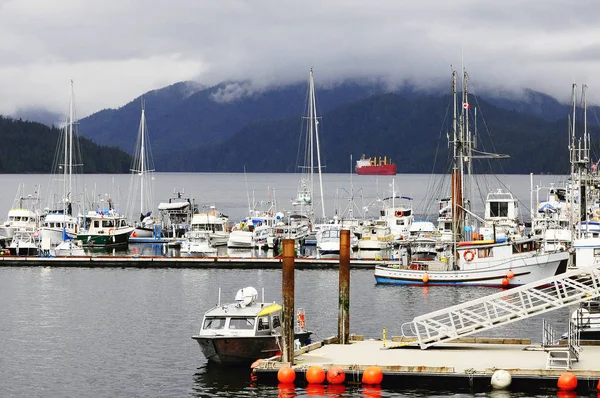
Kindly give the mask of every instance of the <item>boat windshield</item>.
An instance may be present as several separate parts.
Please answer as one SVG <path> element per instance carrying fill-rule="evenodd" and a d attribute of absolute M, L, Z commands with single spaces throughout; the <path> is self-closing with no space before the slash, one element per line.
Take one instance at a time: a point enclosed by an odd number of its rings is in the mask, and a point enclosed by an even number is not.
<path fill-rule="evenodd" d="M 253 318 L 231 318 L 230 321 L 229 325 L 229 329 L 237 329 L 252 330 L 254 329 L 255 319 Z"/>
<path fill-rule="evenodd" d="M 215 317 L 211 318 L 206 318 L 204 322 L 203 329 L 208 330 L 212 330 L 223 329 L 225 325 L 226 318 L 224 317 Z"/>

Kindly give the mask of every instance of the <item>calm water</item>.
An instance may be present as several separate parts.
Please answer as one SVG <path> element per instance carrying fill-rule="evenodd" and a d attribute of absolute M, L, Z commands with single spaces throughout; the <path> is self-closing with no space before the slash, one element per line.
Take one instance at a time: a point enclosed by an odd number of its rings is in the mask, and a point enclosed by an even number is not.
<path fill-rule="evenodd" d="M 121 396 L 278 396 L 277 387 L 251 386 L 248 369 L 233 371 L 208 366 L 196 342 L 190 338 L 200 325 L 203 312 L 216 304 L 220 285 L 223 300 L 231 300 L 239 288 L 249 286 L 265 289 L 266 300 L 281 301 L 281 273 L 277 270 L 102 269 L 36 268 L 0 268 L 0 391 L 3 396 L 53 397 L 74 396 L 104 397 Z M 372 271 L 354 269 L 351 273 L 351 332 L 375 338 L 381 337 L 381 327 L 387 327 L 389 336 L 400 334 L 400 325 L 419 314 L 482 296 L 496 290 L 477 288 L 375 286 Z M 337 329 L 337 294 L 338 274 L 336 270 L 296 271 L 296 306 L 305 308 L 308 326 L 319 339 L 334 335 Z M 541 341 L 541 318 L 489 332 L 485 335 L 530 337 L 537 342 Z M 381 396 L 431 396 L 429 392 L 383 391 Z M 565 330 L 567 313 L 552 314 L 552 321 L 557 330 Z M 363 396 L 361 388 L 348 389 L 345 396 Z"/>
<path fill-rule="evenodd" d="M 207 365 L 196 342 L 190 338 L 199 326 L 204 311 L 216 304 L 218 287 L 223 288 L 222 300 L 231 300 L 238 289 L 247 286 L 264 288 L 268 300 L 281 301 L 281 273 L 276 270 L 102 269 L 40 268 L 17 267 L 0 269 L 0 395 L 34 397 L 195 396 L 279 396 L 278 388 L 251 384 L 248 370 L 229 370 Z M 388 328 L 388 335 L 399 335 L 401 324 L 421 314 L 485 295 L 497 290 L 472 287 L 404 287 L 375 285 L 372 270 L 351 270 L 351 332 L 380 339 L 382 327 Z M 266 198 L 269 187 L 275 187 L 277 198 L 285 198 L 286 205 L 296 192 L 297 182 L 295 176 L 278 174 L 158 174 L 156 200 L 166 200 L 175 189 L 183 189 L 200 203 L 214 204 L 233 219 L 243 217 L 247 209 L 246 184 Z M 337 309 L 338 275 L 336 270 L 296 271 L 296 306 L 305 308 L 308 326 L 319 339 L 335 334 L 337 329 Z M 459 396 L 487 396 L 491 394 L 415 391 L 365 391 L 358 387 L 349 387 L 341 396 L 355 397 L 372 396 L 394 397 Z M 1 176 L 4 189 L 0 194 L 0 208 L 9 209 L 18 183 L 25 182 L 26 188 L 45 183 L 49 177 L 40 175 L 10 176 Z M 489 336 L 531 337 L 536 343 L 541 341 L 541 317 L 485 333 Z M 415 197 L 415 206 L 428 195 L 428 176 L 396 176 L 395 183 L 401 194 Z M 354 177 L 355 192 L 362 188 L 367 201 L 383 196 L 392 178 Z M 333 209 L 341 188 L 351 189 L 348 175 L 325 175 L 328 209 Z M 505 176 L 502 182 L 523 200 L 523 208 L 529 207 L 529 176 Z M 98 191 L 127 185 L 129 176 L 85 176 Z M 566 329 L 567 310 L 546 315 L 558 332 Z M 535 183 L 559 181 L 557 176 L 536 177 Z M 292 395 L 307 396 L 307 392 L 299 387 Z M 496 393 L 492 396 L 526 396 Z"/>

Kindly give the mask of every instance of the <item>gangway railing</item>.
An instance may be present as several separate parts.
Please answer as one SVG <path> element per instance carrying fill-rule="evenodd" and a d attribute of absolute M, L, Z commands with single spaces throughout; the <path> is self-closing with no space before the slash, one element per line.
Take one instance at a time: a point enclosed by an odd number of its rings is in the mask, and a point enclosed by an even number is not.
<path fill-rule="evenodd" d="M 416 337 L 416 343 L 423 349 L 445 342 L 505 325 L 558 309 L 600 297 L 600 265 L 593 266 L 570 271 L 557 276 L 544 279 L 531 283 L 416 317 L 412 321 L 402 325 L 402 335 Z M 410 327 L 410 333 L 403 332 Z"/>

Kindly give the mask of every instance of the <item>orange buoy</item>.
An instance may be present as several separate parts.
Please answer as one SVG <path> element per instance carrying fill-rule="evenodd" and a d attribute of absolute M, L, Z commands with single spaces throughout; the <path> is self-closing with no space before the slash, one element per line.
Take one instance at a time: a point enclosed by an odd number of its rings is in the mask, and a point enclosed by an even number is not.
<path fill-rule="evenodd" d="M 306 380 L 309 384 L 320 384 L 324 382 L 325 378 L 326 377 L 325 372 L 322 367 L 318 366 L 310 366 L 306 372 L 305 376 Z"/>
<path fill-rule="evenodd" d="M 295 379 L 296 375 L 294 370 L 290 367 L 289 366 L 285 366 L 281 368 L 280 368 L 277 374 L 278 380 L 281 383 L 293 383 Z"/>
<path fill-rule="evenodd" d="M 374 366 L 370 366 L 365 369 L 362 376 L 362 384 L 375 385 L 381 384 L 383 377 L 383 373 L 380 367 Z"/>
<path fill-rule="evenodd" d="M 502 279 L 502 285 L 504 286 L 508 286 L 509 282 L 508 277 L 507 279 L 506 277 Z"/>
<path fill-rule="evenodd" d="M 422 276 L 422 280 L 424 283 L 428 283 L 429 279 L 428 273 L 424 273 L 423 278 Z"/>
<path fill-rule="evenodd" d="M 514 276 L 514 272 L 511 270 L 510 269 L 507 273 L 506 277 L 509 279 L 512 279 Z"/>
<path fill-rule="evenodd" d="M 339 367 L 334 366 L 334 367 L 329 368 L 326 378 L 328 383 L 331 384 L 343 384 L 345 380 L 345 372 Z"/>
<path fill-rule="evenodd" d="M 132 234 L 133 237 L 137 237 L 137 232 L 135 231 L 133 231 Z"/>
<path fill-rule="evenodd" d="M 308 396 L 312 396 L 321 397 L 326 396 L 325 391 L 325 386 L 322 384 L 308 384 L 305 389 L 307 397 Z"/>
<path fill-rule="evenodd" d="M 577 386 L 577 380 L 576 376 L 572 373 L 568 372 L 565 372 L 560 376 L 558 380 L 557 385 L 560 390 L 571 391 L 571 390 L 575 390 Z"/>

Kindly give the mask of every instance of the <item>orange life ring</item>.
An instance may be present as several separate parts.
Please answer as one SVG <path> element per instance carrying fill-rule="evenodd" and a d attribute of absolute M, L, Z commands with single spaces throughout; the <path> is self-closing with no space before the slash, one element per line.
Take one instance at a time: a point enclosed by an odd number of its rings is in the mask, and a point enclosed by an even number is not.
<path fill-rule="evenodd" d="M 466 250 L 463 255 L 464 259 L 469 262 L 473 260 L 475 257 L 475 252 L 472 250 Z"/>
<path fill-rule="evenodd" d="M 395 215 L 397 217 L 403 217 L 403 211 L 401 210 L 396 210 Z"/>
<path fill-rule="evenodd" d="M 297 318 L 297 320 L 299 328 L 304 329 L 305 327 L 305 316 L 303 311 L 298 311 Z"/>
<path fill-rule="evenodd" d="M 108 232 L 109 235 L 113 235 L 115 230 L 114 228 L 110 228 Z"/>

